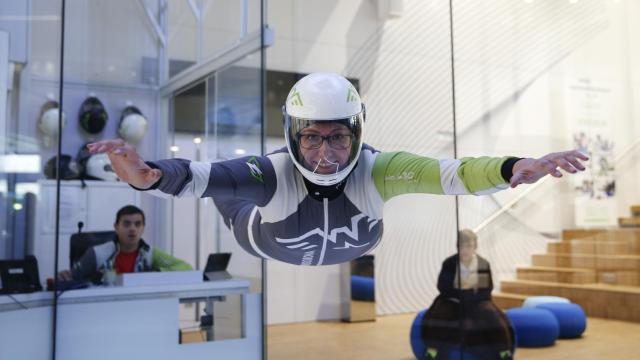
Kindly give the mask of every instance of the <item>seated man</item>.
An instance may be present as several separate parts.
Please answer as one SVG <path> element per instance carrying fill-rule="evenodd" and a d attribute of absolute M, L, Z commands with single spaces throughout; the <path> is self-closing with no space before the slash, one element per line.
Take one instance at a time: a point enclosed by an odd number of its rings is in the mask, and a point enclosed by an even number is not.
<path fill-rule="evenodd" d="M 145 227 L 145 216 L 142 210 L 132 205 L 126 205 L 117 212 L 114 228 L 116 233 L 114 240 L 88 249 L 80 259 L 73 265 L 72 269 L 63 271 L 58 274 L 58 280 L 83 280 L 96 279 L 100 282 L 112 282 L 116 274 L 153 271 L 173 271 L 192 270 L 192 266 L 181 260 L 171 256 L 160 250 L 152 247 L 143 241 L 141 237 Z"/>
<path fill-rule="evenodd" d="M 476 254 L 478 237 L 470 230 L 459 231 L 459 252 L 444 261 L 438 280 L 438 288 L 440 293 L 424 316 L 422 326 L 422 335 L 433 359 L 445 359 L 457 350 L 472 355 L 477 359 L 512 359 L 515 346 L 515 339 L 507 318 L 492 301 L 491 296 L 493 285 L 489 261 Z"/>

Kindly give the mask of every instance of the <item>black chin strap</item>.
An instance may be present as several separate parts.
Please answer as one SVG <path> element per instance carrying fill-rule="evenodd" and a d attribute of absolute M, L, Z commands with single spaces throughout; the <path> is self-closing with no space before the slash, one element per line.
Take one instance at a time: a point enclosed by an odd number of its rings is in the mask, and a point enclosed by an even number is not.
<path fill-rule="evenodd" d="M 324 186 L 313 183 L 303 176 L 304 181 L 306 188 L 308 192 L 311 197 L 317 200 L 322 200 L 325 198 L 332 200 L 340 196 L 344 191 L 345 186 L 348 179 L 352 172 L 357 168 L 358 164 L 356 164 L 346 177 L 343 180 L 336 184 L 327 186 Z"/>
<path fill-rule="evenodd" d="M 318 185 L 304 178 L 304 182 L 308 192 L 311 197 L 317 200 L 323 200 L 325 197 L 329 200 L 333 200 L 339 196 L 343 193 L 346 182 L 346 178 L 338 183 L 334 185 L 324 186 Z"/>

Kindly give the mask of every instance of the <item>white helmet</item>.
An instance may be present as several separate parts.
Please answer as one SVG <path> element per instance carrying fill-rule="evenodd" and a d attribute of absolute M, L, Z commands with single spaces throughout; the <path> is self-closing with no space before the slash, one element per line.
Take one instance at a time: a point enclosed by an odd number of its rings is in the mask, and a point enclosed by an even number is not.
<path fill-rule="evenodd" d="M 85 172 L 88 177 L 100 180 L 111 181 L 117 181 L 119 180 L 115 172 L 112 167 L 109 159 L 107 153 L 102 153 L 98 154 L 95 154 L 89 157 L 85 165 Z"/>
<path fill-rule="evenodd" d="M 319 72 L 307 75 L 298 81 L 292 88 L 283 107 L 284 131 L 289 153 L 296 167 L 306 179 L 318 185 L 327 186 L 337 184 L 347 177 L 356 164 L 362 147 L 363 128 L 365 117 L 365 108 L 355 87 L 344 77 L 334 73 Z M 338 132 L 339 137 L 334 137 L 334 131 L 330 131 L 324 135 L 320 134 L 313 136 L 311 149 L 316 149 L 322 147 L 324 143 L 336 151 L 343 151 L 348 150 L 348 159 L 345 151 L 343 159 L 330 159 L 325 156 L 310 162 L 303 157 L 302 149 L 310 149 L 309 137 L 303 139 L 301 131 L 318 123 L 328 124 L 333 123 L 341 124 L 350 131 L 350 135 Z M 307 140 L 307 145 L 302 144 Z"/>
<path fill-rule="evenodd" d="M 59 121 L 60 111 L 58 103 L 54 101 L 49 101 L 43 106 L 43 110 L 38 123 L 38 127 L 45 136 L 53 138 L 57 138 L 59 130 Z M 66 121 L 64 113 L 62 113 L 61 121 L 64 128 Z"/>
<path fill-rule="evenodd" d="M 147 127 L 147 121 L 138 108 L 134 106 L 127 106 L 123 111 L 118 130 L 119 135 L 126 141 L 132 144 L 136 144 L 139 143 L 145 134 Z"/>

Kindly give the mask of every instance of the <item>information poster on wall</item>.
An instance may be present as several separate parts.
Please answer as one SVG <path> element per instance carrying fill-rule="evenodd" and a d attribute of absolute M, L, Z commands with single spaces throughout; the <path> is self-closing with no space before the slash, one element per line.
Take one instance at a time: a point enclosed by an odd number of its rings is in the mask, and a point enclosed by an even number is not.
<path fill-rule="evenodd" d="M 581 228 L 613 226 L 617 225 L 617 210 L 615 200 L 615 178 L 614 174 L 615 166 L 613 133 L 611 116 L 613 112 L 612 103 L 613 96 L 611 87 L 600 81 L 595 81 L 589 78 L 573 79 L 569 86 L 567 106 L 567 113 L 574 146 L 589 155 L 590 159 L 587 164 L 587 170 L 573 177 L 575 196 L 575 218 L 576 226 Z"/>

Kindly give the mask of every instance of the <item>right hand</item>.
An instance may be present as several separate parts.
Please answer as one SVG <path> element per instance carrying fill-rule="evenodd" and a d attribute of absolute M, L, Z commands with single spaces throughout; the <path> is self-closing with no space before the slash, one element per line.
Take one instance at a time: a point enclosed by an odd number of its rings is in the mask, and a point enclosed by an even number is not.
<path fill-rule="evenodd" d="M 161 170 L 152 168 L 147 165 L 131 145 L 126 144 L 123 140 L 119 139 L 113 140 L 104 140 L 86 145 L 91 154 L 106 153 L 110 160 L 112 167 L 120 179 L 140 189 L 148 189 L 158 181 L 162 176 Z"/>

